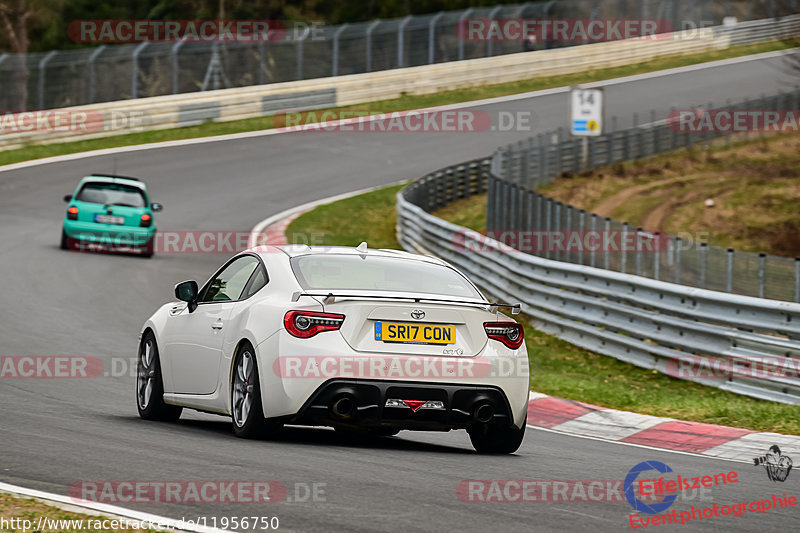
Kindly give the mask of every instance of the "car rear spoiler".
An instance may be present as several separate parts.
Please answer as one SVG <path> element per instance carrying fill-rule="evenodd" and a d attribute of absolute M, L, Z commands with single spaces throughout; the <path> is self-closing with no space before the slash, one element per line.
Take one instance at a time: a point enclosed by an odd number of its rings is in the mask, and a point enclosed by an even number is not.
<path fill-rule="evenodd" d="M 495 310 L 489 312 L 495 312 L 500 308 L 510 308 L 513 315 L 518 315 L 521 311 L 521 303 L 507 304 L 495 302 L 481 301 L 470 301 L 453 299 L 421 297 L 407 296 L 409 297 L 399 296 L 362 295 L 335 293 L 330 292 L 326 293 L 308 293 L 297 291 L 292 294 L 292 302 L 297 302 L 301 296 L 323 298 L 323 303 L 328 304 L 333 304 L 336 298 L 346 298 L 369 299 L 389 300 L 412 301 L 416 303 L 424 302 L 443 303 L 449 303 L 467 305 L 489 306 Z"/>

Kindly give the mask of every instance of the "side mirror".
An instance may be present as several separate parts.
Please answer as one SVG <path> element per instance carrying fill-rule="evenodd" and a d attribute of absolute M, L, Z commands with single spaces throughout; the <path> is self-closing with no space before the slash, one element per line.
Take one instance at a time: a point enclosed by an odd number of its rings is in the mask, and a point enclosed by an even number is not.
<path fill-rule="evenodd" d="M 198 290 L 198 285 L 196 281 L 192 280 L 188 280 L 175 285 L 175 295 L 180 301 L 184 301 L 188 303 L 188 308 L 190 313 L 194 311 L 197 306 Z"/>
<path fill-rule="evenodd" d="M 157 212 L 162 211 L 163 207 L 163 205 L 159 203 L 154 202 L 151 204 L 151 208 L 153 212 Z"/>
<path fill-rule="evenodd" d="M 69 195 L 65 195 L 63 198 L 63 199 L 65 203 L 69 203 L 72 199 L 73 198 L 71 194 Z"/>

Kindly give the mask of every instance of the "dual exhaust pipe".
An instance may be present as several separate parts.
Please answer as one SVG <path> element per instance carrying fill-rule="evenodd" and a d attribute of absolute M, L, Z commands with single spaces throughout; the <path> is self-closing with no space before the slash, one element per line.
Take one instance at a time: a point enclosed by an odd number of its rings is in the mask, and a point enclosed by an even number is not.
<path fill-rule="evenodd" d="M 356 414 L 358 406 L 357 400 L 352 396 L 348 394 L 338 396 L 329 403 L 329 410 L 332 416 L 341 420 L 349 420 Z M 472 411 L 472 417 L 475 422 L 482 423 L 488 423 L 492 421 L 495 413 L 495 406 L 488 400 L 477 401 Z"/>
<path fill-rule="evenodd" d="M 495 412 L 495 407 L 491 402 L 484 400 L 476 403 L 472 413 L 472 419 L 479 423 L 489 423 L 493 419 Z"/>
<path fill-rule="evenodd" d="M 356 400 L 353 396 L 345 394 L 338 397 L 331 401 L 329 408 L 331 414 L 336 418 L 344 420 L 351 419 L 356 412 L 358 405 Z"/>

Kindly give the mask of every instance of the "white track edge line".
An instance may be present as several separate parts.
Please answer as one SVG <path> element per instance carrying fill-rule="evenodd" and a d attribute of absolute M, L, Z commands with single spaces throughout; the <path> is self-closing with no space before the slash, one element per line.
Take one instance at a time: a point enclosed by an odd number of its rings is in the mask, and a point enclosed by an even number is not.
<path fill-rule="evenodd" d="M 44 501 L 45 503 L 56 504 L 65 505 L 87 509 L 100 513 L 109 514 L 141 522 L 149 522 L 150 524 L 161 525 L 173 530 L 200 533 L 228 533 L 223 530 L 205 526 L 189 524 L 181 520 L 133 510 L 113 505 L 77 499 L 61 495 L 0 482 L 0 491 Z"/>

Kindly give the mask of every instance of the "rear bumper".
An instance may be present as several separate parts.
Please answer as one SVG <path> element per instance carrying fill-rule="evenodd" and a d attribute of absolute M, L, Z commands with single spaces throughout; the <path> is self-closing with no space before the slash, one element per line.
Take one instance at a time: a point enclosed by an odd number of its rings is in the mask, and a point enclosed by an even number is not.
<path fill-rule="evenodd" d="M 63 226 L 64 232 L 68 238 L 76 242 L 86 242 L 111 247 L 144 246 L 153 238 L 156 230 L 155 226 L 145 228 L 141 227 L 123 226 L 75 221 L 65 219 Z"/>
<path fill-rule="evenodd" d="M 493 386 L 403 381 L 332 379 L 320 386 L 290 422 L 303 425 L 349 426 L 363 428 L 380 428 L 447 431 L 453 429 L 465 429 L 477 423 L 510 426 L 515 424 L 509 400 L 502 389 Z M 406 404 L 387 406 L 387 400 L 407 400 L 414 406 L 414 400 L 429 402 L 415 410 Z"/>

